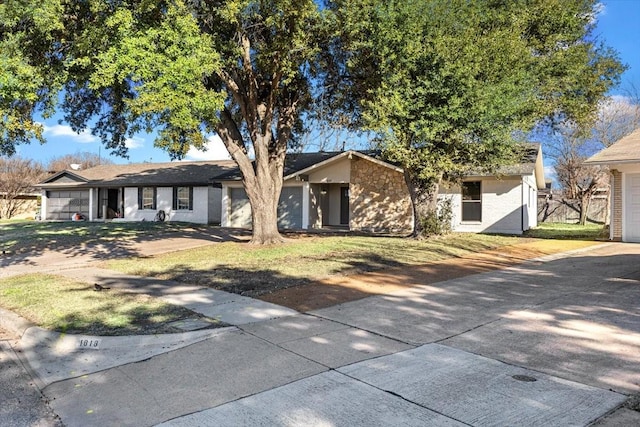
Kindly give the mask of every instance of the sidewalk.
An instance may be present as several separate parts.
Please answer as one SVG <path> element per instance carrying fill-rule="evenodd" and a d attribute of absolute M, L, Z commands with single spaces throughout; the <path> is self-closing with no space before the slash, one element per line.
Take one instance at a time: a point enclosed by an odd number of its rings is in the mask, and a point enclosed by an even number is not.
<path fill-rule="evenodd" d="M 640 293 L 640 246 L 615 244 L 569 255 L 543 258 L 512 267 L 433 284 L 412 287 L 302 314 L 276 305 L 218 291 L 126 275 L 93 268 L 72 268 L 56 272 L 79 279 L 151 294 L 233 325 L 227 328 L 142 337 L 93 337 L 67 336 L 28 327 L 16 349 L 65 425 L 248 425 L 461 425 L 587 425 L 620 406 L 627 394 L 640 390 L 640 320 L 637 316 Z M 640 412 L 619 410 L 604 425 L 640 424 Z M 81 341 L 94 341 L 97 345 L 79 348 Z"/>

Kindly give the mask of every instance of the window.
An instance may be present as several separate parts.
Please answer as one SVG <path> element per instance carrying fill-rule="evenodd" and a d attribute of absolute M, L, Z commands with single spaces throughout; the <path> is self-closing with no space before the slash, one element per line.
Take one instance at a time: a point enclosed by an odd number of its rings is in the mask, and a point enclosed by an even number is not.
<path fill-rule="evenodd" d="M 462 182 L 462 221 L 480 222 L 482 219 L 481 184 L 480 180 L 471 182 Z"/>
<path fill-rule="evenodd" d="M 152 187 L 138 187 L 138 206 L 140 210 L 156 210 L 156 188 Z"/>
<path fill-rule="evenodd" d="M 193 187 L 173 187 L 173 210 L 192 210 L 193 206 Z"/>

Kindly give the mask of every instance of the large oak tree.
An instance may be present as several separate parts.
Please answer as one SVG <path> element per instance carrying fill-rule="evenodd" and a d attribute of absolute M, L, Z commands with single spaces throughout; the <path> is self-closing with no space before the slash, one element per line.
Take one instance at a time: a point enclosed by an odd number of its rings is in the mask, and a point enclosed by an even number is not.
<path fill-rule="evenodd" d="M 515 141 L 540 121 L 561 115 L 577 122 L 586 122 L 593 118 L 598 102 L 619 77 L 624 68 L 617 59 L 616 53 L 599 43 L 592 34 L 599 6 L 592 0 L 445 0 L 337 0 L 331 4 L 340 24 L 330 60 L 335 60 L 334 73 L 329 75 L 325 108 L 340 121 L 348 117 L 354 127 L 372 130 L 378 134 L 384 154 L 403 167 L 413 200 L 416 236 L 420 234 L 422 218 L 435 208 L 439 184 L 444 179 L 455 179 L 470 169 L 491 170 L 518 158 Z"/>
<path fill-rule="evenodd" d="M 41 136 L 42 128 L 32 120 L 35 111 L 51 115 L 62 93 L 61 108 L 68 123 L 77 131 L 90 127 L 115 154 L 126 155 L 125 139 L 142 130 L 157 132 L 156 145 L 166 150 L 175 158 L 182 158 L 191 146 L 202 148 L 209 133 L 216 132 L 239 167 L 253 213 L 253 242 L 263 244 L 282 240 L 277 227 L 277 206 L 282 185 L 285 153 L 300 128 L 300 116 L 310 105 L 310 93 L 316 58 L 324 45 L 324 14 L 313 0 L 159 0 L 44 0 L 37 2 L 10 0 L 0 5 L 0 40 L 3 62 L 0 71 L 0 112 L 3 118 L 0 134 L 0 153 L 13 154 L 16 145 Z"/>

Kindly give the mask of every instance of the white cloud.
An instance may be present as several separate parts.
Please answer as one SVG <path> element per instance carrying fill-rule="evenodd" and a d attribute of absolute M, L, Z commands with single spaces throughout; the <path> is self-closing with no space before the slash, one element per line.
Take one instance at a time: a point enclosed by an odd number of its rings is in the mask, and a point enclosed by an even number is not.
<path fill-rule="evenodd" d="M 231 158 L 226 148 L 218 135 L 213 135 L 208 138 L 205 145 L 206 151 L 190 148 L 184 160 L 194 161 L 203 160 L 229 160 Z"/>
<path fill-rule="evenodd" d="M 90 131 L 86 129 L 80 132 L 81 133 L 76 133 L 70 126 L 57 124 L 52 126 L 49 126 L 43 123 L 44 133 L 56 137 L 65 137 L 70 139 L 73 141 L 84 144 L 89 143 L 97 142 L 98 138 L 90 133 Z"/>
<path fill-rule="evenodd" d="M 133 138 L 128 138 L 125 140 L 125 144 L 128 149 L 134 149 L 143 148 L 144 146 L 145 141 L 143 138 L 139 137 L 131 137 Z"/>
<path fill-rule="evenodd" d="M 555 179 L 556 172 L 555 171 L 555 167 L 552 165 L 548 165 L 544 167 L 544 174 L 546 179 Z"/>

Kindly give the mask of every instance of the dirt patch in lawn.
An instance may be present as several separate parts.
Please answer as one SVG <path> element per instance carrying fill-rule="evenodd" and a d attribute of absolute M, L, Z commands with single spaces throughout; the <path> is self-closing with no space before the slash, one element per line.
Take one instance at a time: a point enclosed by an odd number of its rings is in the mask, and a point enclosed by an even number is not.
<path fill-rule="evenodd" d="M 412 267 L 399 267 L 373 272 L 344 276 L 334 276 L 317 282 L 275 291 L 259 296 L 259 299 L 288 307 L 303 312 L 324 308 L 374 295 L 387 294 L 405 288 L 418 285 L 426 285 L 470 275 L 509 267 L 534 258 L 588 247 L 599 244 L 598 242 L 586 241 L 533 240 L 528 242 L 464 256 Z"/>

